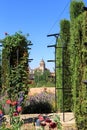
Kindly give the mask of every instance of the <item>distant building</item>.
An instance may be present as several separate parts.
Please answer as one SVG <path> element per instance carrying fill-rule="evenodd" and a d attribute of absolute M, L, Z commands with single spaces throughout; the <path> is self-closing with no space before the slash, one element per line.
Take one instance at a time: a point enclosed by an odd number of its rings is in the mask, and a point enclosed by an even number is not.
<path fill-rule="evenodd" d="M 37 70 L 37 72 L 42 72 L 42 74 L 45 70 L 49 70 L 50 74 L 51 73 L 49 69 L 46 68 L 44 60 L 42 59 L 39 64 L 39 67 L 35 68 L 36 69 L 31 69 L 29 68 L 30 79 L 34 79 L 34 74 Z M 52 75 L 56 75 L 52 73 L 51 77 Z"/>
<path fill-rule="evenodd" d="M 41 71 L 42 73 L 46 70 L 48 70 L 45 65 L 45 63 L 43 59 L 40 61 L 39 67 L 34 69 L 34 73 L 36 71 Z M 50 70 L 49 69 L 49 71 L 50 71 Z"/>

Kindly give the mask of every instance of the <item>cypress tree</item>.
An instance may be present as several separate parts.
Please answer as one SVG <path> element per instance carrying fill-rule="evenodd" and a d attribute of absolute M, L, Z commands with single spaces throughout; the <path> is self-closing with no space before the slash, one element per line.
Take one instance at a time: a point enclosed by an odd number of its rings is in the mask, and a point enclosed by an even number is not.
<path fill-rule="evenodd" d="M 60 64 L 61 68 L 60 67 L 58 72 L 57 73 L 59 74 L 57 74 L 59 78 L 57 81 L 58 83 L 56 84 L 59 84 L 59 80 L 61 83 L 62 84 L 58 85 L 58 88 L 62 88 L 58 90 L 58 96 L 59 94 L 58 98 L 60 99 L 62 99 L 58 101 L 62 103 L 59 104 L 62 104 L 58 107 L 62 110 L 64 107 L 64 111 L 71 111 L 72 97 L 71 91 L 70 78 L 70 74 L 69 67 L 70 61 L 68 60 L 70 60 L 69 56 L 68 45 L 70 41 L 70 23 L 69 21 L 64 19 L 65 20 L 61 20 L 60 25 L 60 45 L 58 42 L 58 46 L 61 46 L 61 50 L 59 51 L 59 49 L 56 50 L 58 50 L 57 53 L 57 56 L 59 56 L 57 63 L 57 66 L 59 66 Z M 60 75 L 59 71 L 60 72 L 62 73 Z M 60 52 L 58 54 L 58 51 Z"/>
<path fill-rule="evenodd" d="M 86 79 L 87 79 L 87 74 L 86 69 L 87 71 L 86 59 L 87 49 L 84 45 L 85 42 L 87 42 L 86 28 L 86 24 L 87 12 L 83 12 L 83 8 L 84 4 L 82 1 L 79 1 L 79 2 L 74 0 L 71 2 L 70 9 L 71 22 L 70 29 L 70 36 L 71 34 L 70 41 L 70 47 L 69 45 L 70 53 L 70 58 L 71 80 L 72 85 L 73 103 L 73 109 L 75 116 L 77 127 L 80 130 L 86 130 L 87 128 L 87 116 L 86 118 L 87 110 L 87 105 L 86 101 L 87 101 L 86 95 L 87 91 L 85 85 L 84 87 L 83 80 Z"/>

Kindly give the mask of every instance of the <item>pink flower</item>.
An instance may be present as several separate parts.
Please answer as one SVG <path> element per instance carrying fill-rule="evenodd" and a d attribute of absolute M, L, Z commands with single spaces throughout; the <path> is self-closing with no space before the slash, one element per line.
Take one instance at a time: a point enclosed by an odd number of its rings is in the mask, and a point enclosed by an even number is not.
<path fill-rule="evenodd" d="M 21 112 L 22 111 L 22 107 L 20 106 L 18 106 L 17 109 L 18 112 Z"/>
<path fill-rule="evenodd" d="M 2 110 L 0 110 L 0 115 L 3 114 Z"/>
<path fill-rule="evenodd" d="M 3 116 L 3 113 L 1 109 L 0 111 L 0 118 L 4 117 Z"/>
<path fill-rule="evenodd" d="M 43 121 L 44 119 L 42 115 L 39 115 L 38 117 L 40 121 Z"/>
<path fill-rule="evenodd" d="M 6 101 L 7 104 L 11 104 L 11 100 L 9 99 L 7 100 Z"/>
<path fill-rule="evenodd" d="M 10 105 L 15 106 L 17 103 L 17 101 L 14 101 L 10 103 L 12 104 Z"/>

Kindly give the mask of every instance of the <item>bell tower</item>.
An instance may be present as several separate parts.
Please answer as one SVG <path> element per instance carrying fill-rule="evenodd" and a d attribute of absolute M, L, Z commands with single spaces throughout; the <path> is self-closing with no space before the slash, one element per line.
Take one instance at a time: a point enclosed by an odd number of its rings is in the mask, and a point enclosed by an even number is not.
<path fill-rule="evenodd" d="M 40 69 L 43 73 L 45 70 L 45 63 L 43 59 L 40 61 Z"/>

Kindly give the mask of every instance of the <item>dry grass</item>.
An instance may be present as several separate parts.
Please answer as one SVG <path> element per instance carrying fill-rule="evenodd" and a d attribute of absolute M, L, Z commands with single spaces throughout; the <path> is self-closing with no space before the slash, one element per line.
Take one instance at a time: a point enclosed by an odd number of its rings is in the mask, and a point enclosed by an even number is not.
<path fill-rule="evenodd" d="M 35 126 L 31 123 L 25 123 L 27 124 L 23 124 L 21 128 L 21 130 L 35 130 Z"/>
<path fill-rule="evenodd" d="M 30 90 L 28 94 L 28 96 L 29 96 L 41 93 L 41 92 L 46 91 L 50 93 L 54 93 L 55 95 L 55 88 L 53 87 L 42 87 L 38 88 L 30 88 Z"/>

